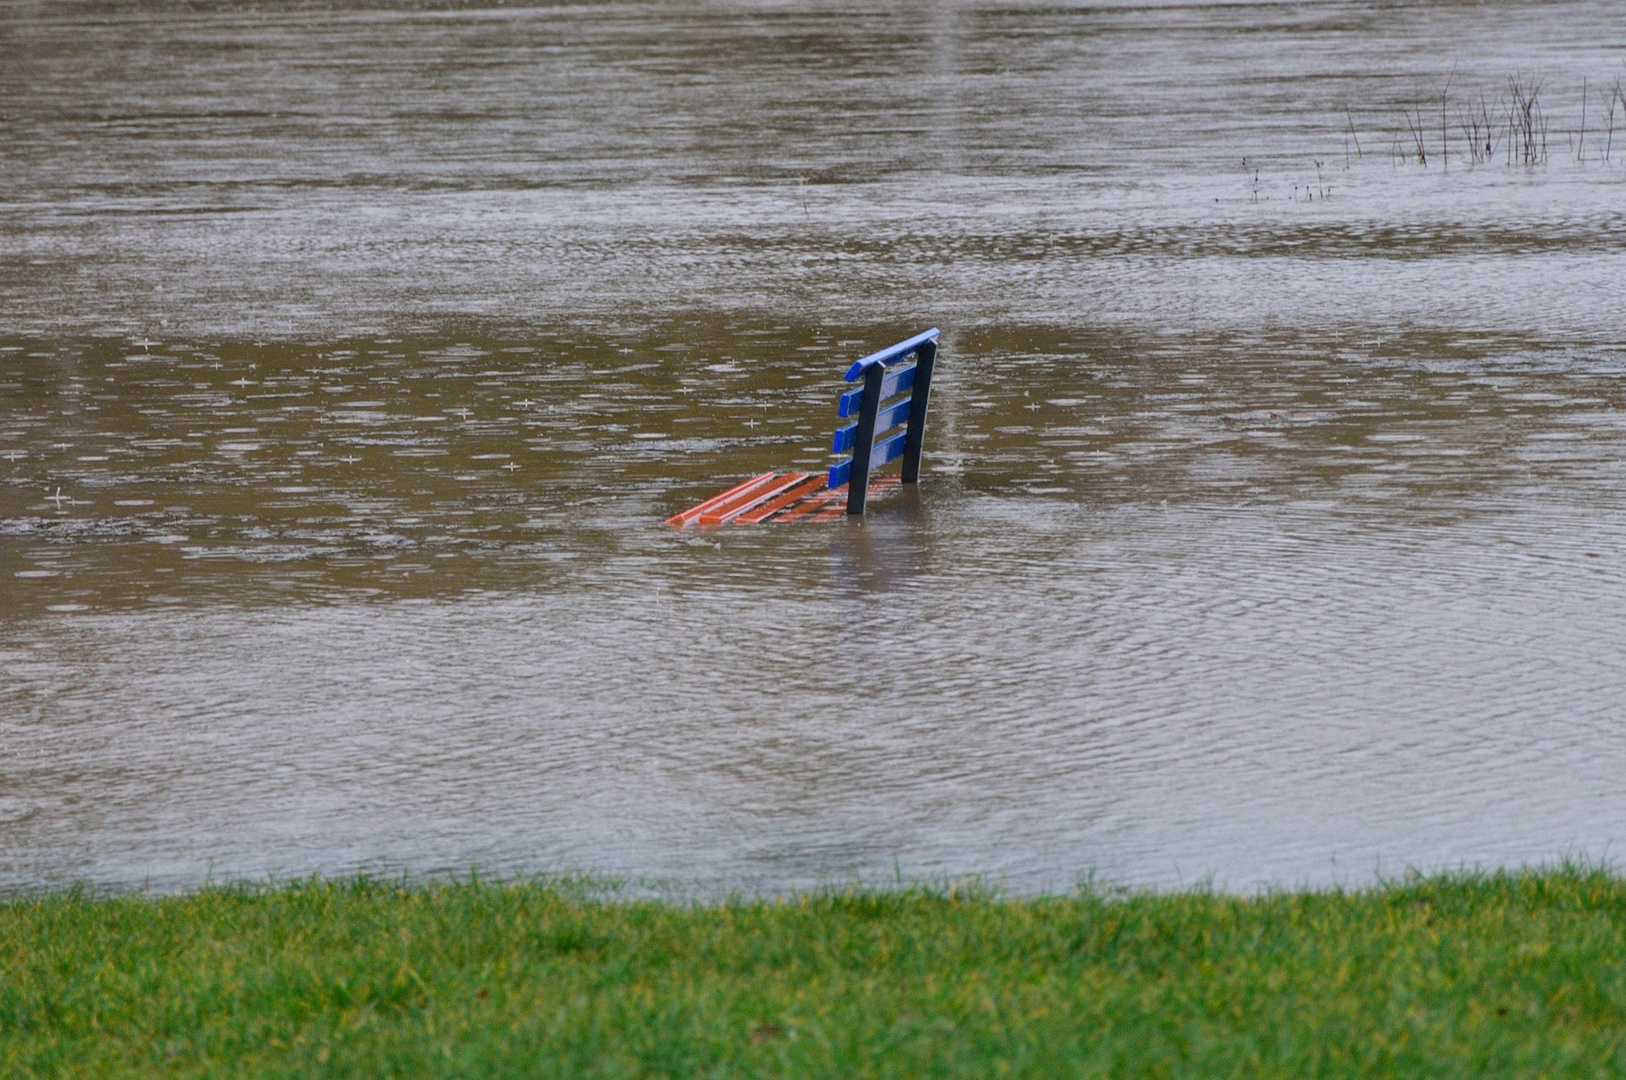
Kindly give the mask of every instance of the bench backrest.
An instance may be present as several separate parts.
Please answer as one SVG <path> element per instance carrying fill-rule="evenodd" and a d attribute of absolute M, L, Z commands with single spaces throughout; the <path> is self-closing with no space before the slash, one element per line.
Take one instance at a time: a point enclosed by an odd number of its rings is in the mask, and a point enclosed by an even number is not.
<path fill-rule="evenodd" d="M 856 416 L 856 420 L 834 429 L 832 453 L 851 451 L 851 456 L 829 467 L 828 487 L 833 489 L 848 484 L 847 514 L 863 514 L 870 472 L 902 456 L 902 483 L 917 483 L 932 374 L 940 331 L 934 328 L 854 362 L 843 377 L 848 383 L 862 380 L 863 386 L 843 393 L 838 401 L 838 417 Z M 901 425 L 904 429 L 888 434 Z"/>

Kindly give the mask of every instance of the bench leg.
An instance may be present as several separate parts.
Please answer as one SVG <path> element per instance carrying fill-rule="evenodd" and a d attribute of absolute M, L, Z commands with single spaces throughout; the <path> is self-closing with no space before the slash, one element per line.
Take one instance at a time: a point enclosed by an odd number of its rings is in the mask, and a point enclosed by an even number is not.
<path fill-rule="evenodd" d="M 901 480 L 908 485 L 918 483 L 930 388 L 937 346 L 935 342 L 927 342 L 918 349 L 915 375 L 904 450 Z"/>
<path fill-rule="evenodd" d="M 879 362 L 865 368 L 865 379 L 851 460 L 846 513 L 850 515 L 863 515 L 865 508 L 871 459 L 885 367 Z"/>

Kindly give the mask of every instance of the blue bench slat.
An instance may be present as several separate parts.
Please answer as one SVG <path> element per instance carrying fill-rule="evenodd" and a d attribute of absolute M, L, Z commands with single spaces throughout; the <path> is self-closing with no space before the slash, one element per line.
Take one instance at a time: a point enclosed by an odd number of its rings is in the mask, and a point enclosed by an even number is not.
<path fill-rule="evenodd" d="M 903 430 L 886 439 L 877 441 L 873 447 L 870 464 L 871 472 L 903 455 L 908 430 Z M 851 459 L 849 458 L 830 466 L 827 487 L 834 489 L 850 481 Z"/>
<path fill-rule="evenodd" d="M 937 338 L 940 333 L 940 329 L 934 328 L 906 340 L 855 361 L 845 374 L 845 382 L 855 382 L 862 376 L 865 368 L 876 363 L 886 364 L 896 360 L 900 360 L 912 353 L 922 345 Z"/>
<path fill-rule="evenodd" d="M 908 420 L 913 397 L 906 397 L 893 404 L 881 407 L 878 411 L 875 432 L 879 435 Z M 851 450 L 856 441 L 857 422 L 855 421 L 834 430 L 832 452 L 839 453 Z"/>
<path fill-rule="evenodd" d="M 881 398 L 883 400 L 913 388 L 917 364 L 888 371 L 882 383 Z M 856 414 L 859 408 L 863 390 L 859 388 L 841 394 L 838 403 L 838 417 L 845 418 Z"/>
<path fill-rule="evenodd" d="M 878 440 L 872 452 L 871 463 L 872 471 L 902 456 L 905 446 L 907 430 L 896 433 L 884 440 Z"/>

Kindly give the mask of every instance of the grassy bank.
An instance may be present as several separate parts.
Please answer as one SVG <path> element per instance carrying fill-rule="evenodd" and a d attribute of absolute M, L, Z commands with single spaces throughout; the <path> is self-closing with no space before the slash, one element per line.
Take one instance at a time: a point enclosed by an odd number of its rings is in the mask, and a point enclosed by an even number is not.
<path fill-rule="evenodd" d="M 309 1076 L 488 1077 L 707 1076 L 1589 1076 L 1626 1074 L 1626 881 L 1596 870 L 1570 869 L 1542 873 L 1418 880 L 1354 894 L 1293 893 L 1257 898 L 1188 894 L 1009 901 L 915 890 L 714 906 L 596 902 L 543 886 L 464 885 L 406 888 L 362 881 L 214 890 L 174 899 L 26 897 L 0 903 L 0 1076 Z"/>

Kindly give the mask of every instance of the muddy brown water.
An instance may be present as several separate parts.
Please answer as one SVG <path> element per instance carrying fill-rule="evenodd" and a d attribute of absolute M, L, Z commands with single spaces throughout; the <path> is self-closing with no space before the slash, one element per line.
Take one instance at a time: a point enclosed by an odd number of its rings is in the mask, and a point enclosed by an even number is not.
<path fill-rule="evenodd" d="M 984 874 L 1019 891 L 1068 888 L 1082 876 L 1136 884 L 1357 884 L 1402 871 L 1612 856 L 1626 834 L 1626 99 L 1603 128 L 1626 37 L 1612 4 L 1030 5 L 587 4 L 537 7 L 35 4 L 0 12 L 0 796 L 0 886 L 192 887 L 205 880 L 316 873 L 588 870 L 708 889 Z M 855 524 L 673 531 L 663 517 L 758 470 L 823 468 L 840 372 L 854 357 L 930 325 L 945 328 L 921 487 Z M 1469 160 L 1460 114 L 1539 73 L 1548 160 L 1533 167 Z M 1422 167 L 1399 115 L 1433 114 Z"/>

